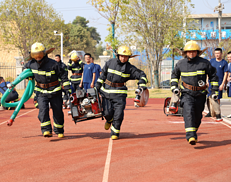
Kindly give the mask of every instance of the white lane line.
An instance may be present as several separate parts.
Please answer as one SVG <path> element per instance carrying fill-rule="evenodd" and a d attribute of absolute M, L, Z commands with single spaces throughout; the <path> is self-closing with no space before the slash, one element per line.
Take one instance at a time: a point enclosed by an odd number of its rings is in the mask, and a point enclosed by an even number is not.
<path fill-rule="evenodd" d="M 29 113 L 35 110 L 36 110 L 36 108 L 34 109 L 29 111 L 23 114 L 16 117 L 15 119 L 16 119 Z M 4 124 L 9 120 L 5 121 L 1 123 L 0 124 L 0 125 Z"/>
<path fill-rule="evenodd" d="M 222 124 L 230 128 L 231 128 L 231 126 L 230 126 L 227 124 L 223 122 L 221 122 Z"/>
<path fill-rule="evenodd" d="M 220 124 L 217 122 L 212 122 L 206 121 L 202 121 L 202 124 Z M 169 121 L 169 123 L 178 124 L 184 123 L 184 121 Z"/>
<path fill-rule="evenodd" d="M 110 137 L 109 142 L 108 151 L 106 160 L 105 165 L 104 171 L 103 178 L 102 182 L 108 182 L 109 175 L 109 171 L 111 158 L 112 149 L 113 141 Z"/>

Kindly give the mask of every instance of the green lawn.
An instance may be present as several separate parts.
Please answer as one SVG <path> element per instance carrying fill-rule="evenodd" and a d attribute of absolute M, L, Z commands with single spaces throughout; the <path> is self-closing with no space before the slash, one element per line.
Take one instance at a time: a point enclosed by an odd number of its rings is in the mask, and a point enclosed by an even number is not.
<path fill-rule="evenodd" d="M 170 89 L 149 89 L 149 97 L 152 98 L 162 98 L 171 97 L 171 93 Z M 135 98 L 135 90 L 128 90 L 128 98 Z M 24 90 L 17 90 L 18 94 L 19 92 L 19 97 L 23 97 L 22 96 L 24 92 Z M 223 98 L 225 99 L 230 98 L 227 95 L 226 90 L 223 94 Z M 34 93 L 32 96 L 33 99 L 34 95 Z M 1 98 L 1 93 L 0 96 Z"/>

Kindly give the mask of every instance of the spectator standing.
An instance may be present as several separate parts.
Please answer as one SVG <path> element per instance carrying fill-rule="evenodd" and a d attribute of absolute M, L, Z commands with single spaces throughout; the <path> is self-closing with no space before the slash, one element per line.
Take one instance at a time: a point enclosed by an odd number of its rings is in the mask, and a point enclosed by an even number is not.
<path fill-rule="evenodd" d="M 216 68 L 217 73 L 215 74 L 217 75 L 219 79 L 218 84 L 219 87 L 218 102 L 220 105 L 220 100 L 222 97 L 223 88 L 224 89 L 226 89 L 227 78 L 228 74 L 228 64 L 226 60 L 222 59 L 222 49 L 220 48 L 216 48 L 215 51 L 215 58 L 211 59 L 210 62 L 212 66 Z M 207 98 L 207 104 L 209 111 L 209 113 L 204 117 L 211 117 L 210 108 L 209 100 Z M 212 86 L 215 86 L 213 82 L 209 83 L 209 87 L 208 92 L 209 90 L 208 96 L 212 95 L 211 94 L 211 90 Z M 215 84 L 217 84 L 216 82 Z"/>
<path fill-rule="evenodd" d="M 83 88 L 81 87 L 83 86 L 85 90 L 90 89 L 88 88 L 92 88 L 94 87 L 95 75 L 95 67 L 93 63 L 91 61 L 91 55 L 90 53 L 86 53 L 84 56 L 86 63 L 84 66 L 83 75 L 82 73 L 81 81 L 79 87 Z"/>
<path fill-rule="evenodd" d="M 228 83 L 227 86 L 227 96 L 230 97 L 231 97 L 231 91 L 230 87 L 231 79 L 231 65 L 230 67 L 231 63 L 231 50 L 229 53 L 228 51 L 227 57 L 229 64 L 228 65 L 228 69 L 229 71 L 227 79 Z M 231 118 L 231 114 L 226 117 Z"/>
<path fill-rule="evenodd" d="M 92 60 L 91 58 L 93 64 L 94 64 L 95 68 L 95 79 L 94 84 L 96 84 L 97 80 L 99 77 L 102 71 L 100 65 L 94 63 L 94 56 L 93 58 L 92 56 Z"/>

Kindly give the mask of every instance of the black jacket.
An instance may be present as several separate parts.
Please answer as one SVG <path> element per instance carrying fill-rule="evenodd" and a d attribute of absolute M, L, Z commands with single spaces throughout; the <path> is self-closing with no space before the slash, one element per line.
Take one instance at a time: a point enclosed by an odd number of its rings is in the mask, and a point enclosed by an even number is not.
<path fill-rule="evenodd" d="M 73 73 L 83 73 L 83 71 L 84 63 L 80 60 L 76 62 L 71 63 L 73 62 L 71 61 L 70 59 L 67 67 L 69 71 L 70 69 L 72 72 Z M 74 83 L 79 83 L 81 81 L 81 77 L 83 76 L 80 75 L 72 75 L 70 78 L 71 82 Z"/>
<path fill-rule="evenodd" d="M 126 97 L 127 95 L 127 88 L 125 85 L 121 87 L 113 87 L 104 83 L 106 79 L 113 83 L 124 83 L 128 81 L 129 80 L 139 80 L 138 85 L 142 87 L 146 87 L 147 80 L 146 75 L 145 73 L 129 63 L 130 62 L 123 63 L 122 64 L 118 58 L 113 58 L 106 62 L 105 66 L 103 67 L 102 72 L 95 85 L 97 89 L 101 88 L 100 92 L 102 96 L 106 97 L 107 98 L 111 98 Z"/>
<path fill-rule="evenodd" d="M 214 93 L 218 91 L 218 78 L 216 75 L 216 68 L 212 67 L 209 61 L 198 56 L 191 60 L 188 60 L 188 58 L 185 58 L 179 61 L 172 72 L 171 79 L 171 90 L 173 90 L 178 87 L 178 83 L 181 76 L 181 81 L 186 82 L 184 83 L 194 86 L 198 86 L 199 88 L 198 82 L 199 80 L 203 80 L 206 84 L 206 79 L 208 75 L 210 82 L 211 80 L 213 94 Z M 193 91 L 183 87 L 182 83 L 180 86 L 182 93 L 187 93 L 193 96 L 206 95 L 207 91 L 206 90 L 198 91 Z"/>
<path fill-rule="evenodd" d="M 41 64 L 40 64 L 34 59 L 33 59 L 27 63 L 24 67 L 25 68 L 30 68 L 32 71 L 34 75 L 36 83 L 37 82 L 43 84 L 51 83 L 57 81 L 60 77 L 61 81 L 61 82 L 64 87 L 64 89 L 70 91 L 70 83 L 67 76 L 67 72 L 61 67 L 59 65 L 56 61 L 45 56 L 41 61 Z M 57 84 L 57 85 L 47 88 L 40 88 L 39 86 L 35 86 L 35 89 L 34 89 L 37 96 L 50 96 L 55 95 L 59 93 L 61 93 L 61 88 L 60 84 Z"/>

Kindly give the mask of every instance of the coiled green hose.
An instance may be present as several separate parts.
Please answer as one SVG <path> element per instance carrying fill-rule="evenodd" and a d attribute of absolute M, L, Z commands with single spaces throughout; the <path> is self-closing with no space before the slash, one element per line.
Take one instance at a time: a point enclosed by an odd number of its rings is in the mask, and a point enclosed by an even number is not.
<path fill-rule="evenodd" d="M 1 104 L 5 107 L 16 107 L 16 108 L 12 115 L 10 119 L 7 123 L 8 126 L 11 126 L 18 113 L 25 102 L 30 98 L 33 93 L 35 85 L 35 81 L 34 78 L 30 78 L 34 76 L 31 70 L 32 69 L 25 69 L 13 82 L 12 81 L 3 95 L 1 99 Z M 27 86 L 20 101 L 12 103 L 6 103 L 5 101 L 7 97 L 17 84 L 29 77 L 29 81 Z"/>

